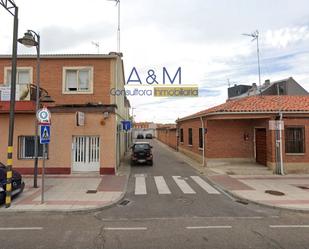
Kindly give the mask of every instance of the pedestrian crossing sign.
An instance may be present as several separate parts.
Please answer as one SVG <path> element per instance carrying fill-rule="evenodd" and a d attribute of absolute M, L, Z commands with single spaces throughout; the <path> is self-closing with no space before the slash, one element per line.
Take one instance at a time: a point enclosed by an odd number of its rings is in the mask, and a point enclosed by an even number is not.
<path fill-rule="evenodd" d="M 50 142 L 50 126 L 48 125 L 41 125 L 40 128 L 40 144 L 49 144 Z"/>

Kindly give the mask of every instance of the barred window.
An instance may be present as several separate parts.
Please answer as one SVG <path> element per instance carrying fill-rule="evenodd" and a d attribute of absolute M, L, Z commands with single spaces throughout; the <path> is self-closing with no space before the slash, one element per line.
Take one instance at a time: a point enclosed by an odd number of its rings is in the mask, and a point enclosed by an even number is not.
<path fill-rule="evenodd" d="M 285 152 L 288 153 L 304 153 L 305 151 L 305 142 L 304 144 L 305 138 L 305 134 L 304 127 L 289 127 L 285 129 Z"/>
<path fill-rule="evenodd" d="M 19 139 L 19 158 L 22 159 L 31 159 L 35 157 L 35 136 L 20 136 Z M 39 158 L 43 158 L 43 145 L 38 142 L 38 156 Z M 48 145 L 47 147 L 47 154 L 48 152 Z"/>
<path fill-rule="evenodd" d="M 199 148 L 203 148 L 203 128 L 199 128 Z"/>
<path fill-rule="evenodd" d="M 180 142 L 184 142 L 183 132 L 183 128 L 181 128 L 180 131 Z"/>
<path fill-rule="evenodd" d="M 192 132 L 192 128 L 189 128 L 188 131 L 188 144 L 191 145 L 193 144 L 193 138 L 192 135 L 193 137 Z"/>

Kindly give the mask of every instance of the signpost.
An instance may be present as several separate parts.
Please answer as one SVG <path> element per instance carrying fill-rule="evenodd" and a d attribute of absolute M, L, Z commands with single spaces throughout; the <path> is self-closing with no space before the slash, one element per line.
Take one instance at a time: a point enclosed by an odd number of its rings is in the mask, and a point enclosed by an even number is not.
<path fill-rule="evenodd" d="M 36 115 L 38 120 L 39 128 L 40 140 L 40 144 L 43 144 L 43 156 L 42 175 L 42 180 L 41 199 L 41 204 L 45 203 L 44 202 L 44 197 L 45 177 L 45 161 L 47 158 L 47 147 L 46 145 L 50 143 L 50 129 L 51 119 L 51 115 L 48 109 L 44 107 L 44 108 L 38 110 L 37 114 Z"/>

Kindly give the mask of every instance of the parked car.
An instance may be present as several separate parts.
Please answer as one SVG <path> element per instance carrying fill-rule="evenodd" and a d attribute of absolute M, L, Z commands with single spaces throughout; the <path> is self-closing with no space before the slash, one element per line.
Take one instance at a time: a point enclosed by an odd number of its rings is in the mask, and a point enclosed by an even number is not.
<path fill-rule="evenodd" d="M 153 165 L 153 161 L 152 146 L 147 142 L 137 142 L 132 145 L 131 160 L 131 165 L 134 165 L 138 163 L 145 163 L 150 165 L 151 166 Z"/>
<path fill-rule="evenodd" d="M 137 137 L 137 139 L 144 139 L 144 135 L 142 134 L 138 134 Z"/>
<path fill-rule="evenodd" d="M 17 195 L 23 192 L 25 184 L 22 179 L 22 178 L 21 174 L 14 170 L 13 169 L 12 186 L 12 191 L 11 193 L 12 197 Z M 0 205 L 2 202 L 3 204 L 5 200 L 6 190 L 6 169 L 5 165 L 0 162 Z"/>
<path fill-rule="evenodd" d="M 151 133 L 147 133 L 149 134 L 146 134 L 145 138 L 148 139 L 152 139 L 153 137 Z"/>

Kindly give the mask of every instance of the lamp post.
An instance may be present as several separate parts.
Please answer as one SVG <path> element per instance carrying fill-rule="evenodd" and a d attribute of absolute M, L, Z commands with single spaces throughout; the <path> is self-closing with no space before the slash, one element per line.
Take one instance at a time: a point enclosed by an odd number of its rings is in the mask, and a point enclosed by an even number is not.
<path fill-rule="evenodd" d="M 40 102 L 40 35 L 36 33 L 36 32 L 32 30 L 29 30 L 25 33 L 23 38 L 18 39 L 18 43 L 19 42 L 27 47 L 31 47 L 35 46 L 36 47 L 37 55 L 36 78 L 36 114 L 38 110 Z M 34 165 L 34 178 L 33 187 L 36 188 L 39 186 L 37 184 L 38 170 L 38 123 L 36 117 L 35 120 L 35 137 L 34 158 L 35 156 Z"/>
<path fill-rule="evenodd" d="M 16 83 L 17 61 L 17 46 L 18 24 L 18 8 L 14 1 L 10 0 L 0 0 L 0 5 L 2 5 L 8 12 L 14 16 L 13 36 L 12 57 L 11 81 L 10 104 L 9 125 L 8 146 L 7 150 L 6 181 L 6 191 L 5 206 L 6 208 L 10 207 L 11 203 L 12 180 L 13 150 L 13 139 L 14 131 L 15 109 Z"/>

